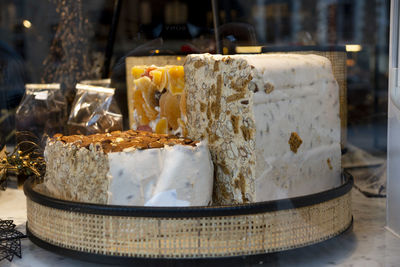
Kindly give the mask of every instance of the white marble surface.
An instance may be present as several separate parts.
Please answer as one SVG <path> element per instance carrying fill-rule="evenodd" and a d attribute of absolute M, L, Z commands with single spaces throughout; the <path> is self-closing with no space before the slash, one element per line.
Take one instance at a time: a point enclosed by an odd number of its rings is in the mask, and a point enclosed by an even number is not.
<path fill-rule="evenodd" d="M 334 265 L 345 266 L 400 266 L 400 239 L 385 229 L 385 212 L 386 198 L 366 198 L 353 188 L 353 207 L 354 225 L 352 230 L 336 238 L 315 246 L 304 248 L 275 255 L 266 258 L 261 261 L 251 265 L 260 266 L 264 265 L 273 266 L 330 266 Z M 98 266 L 98 264 L 94 264 L 65 257 L 42 249 L 31 242 L 27 239 L 22 240 L 22 259 L 15 257 L 11 263 L 6 260 L 1 261 L 0 266 L 8 267 L 11 266 L 22 266 L 26 267 L 35 266 Z M 0 191 L 0 219 L 13 219 L 17 225 L 19 230 L 25 233 L 26 209 L 26 204 L 25 197 L 22 191 L 8 188 L 5 192 Z M 192 266 L 204 265 L 204 262 L 196 262 L 189 264 Z M 242 262 L 239 266 L 246 266 Z M 221 266 L 221 262 L 217 265 Z"/>

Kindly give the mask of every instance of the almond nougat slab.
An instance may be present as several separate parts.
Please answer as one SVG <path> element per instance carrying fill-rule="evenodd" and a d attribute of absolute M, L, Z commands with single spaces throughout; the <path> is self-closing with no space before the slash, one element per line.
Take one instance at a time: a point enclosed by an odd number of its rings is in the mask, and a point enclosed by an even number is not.
<path fill-rule="evenodd" d="M 117 131 L 110 133 L 85 136 L 80 135 L 64 136 L 59 134 L 48 140 L 45 150 L 46 170 L 44 181 L 45 189 L 54 197 L 73 201 L 94 203 L 101 204 L 151 206 L 187 206 L 208 205 L 211 200 L 213 177 L 213 166 L 207 145 L 203 142 L 198 142 L 176 136 L 129 130 L 124 132 Z"/>
<path fill-rule="evenodd" d="M 185 81 L 187 127 L 188 137 L 197 140 L 204 139 L 208 140 L 215 168 L 215 176 L 213 196 L 214 204 L 225 204 L 255 202 L 300 196 L 320 192 L 340 185 L 341 175 L 340 124 L 338 86 L 333 76 L 330 61 L 326 58 L 314 55 L 281 54 L 265 55 L 243 55 L 227 56 L 204 54 L 188 56 L 184 65 Z"/>

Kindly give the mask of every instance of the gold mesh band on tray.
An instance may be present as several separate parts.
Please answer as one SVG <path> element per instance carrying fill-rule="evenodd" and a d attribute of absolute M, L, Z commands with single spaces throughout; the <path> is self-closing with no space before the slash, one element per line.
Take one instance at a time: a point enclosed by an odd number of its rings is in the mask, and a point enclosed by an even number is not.
<path fill-rule="evenodd" d="M 318 204 L 299 208 L 247 215 L 189 218 L 159 218 L 116 216 L 89 214 L 51 208 L 37 203 L 27 198 L 28 229 L 36 237 L 50 244 L 75 251 L 114 256 L 122 256 L 146 258 L 208 258 L 251 255 L 280 251 L 312 244 L 328 239 L 341 233 L 349 227 L 352 220 L 350 191 L 341 196 Z"/>

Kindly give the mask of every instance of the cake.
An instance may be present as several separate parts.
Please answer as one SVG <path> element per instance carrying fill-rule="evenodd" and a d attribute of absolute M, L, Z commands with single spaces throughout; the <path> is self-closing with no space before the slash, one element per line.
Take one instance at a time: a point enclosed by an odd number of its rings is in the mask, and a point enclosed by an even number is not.
<path fill-rule="evenodd" d="M 184 64 L 187 128 L 187 137 L 197 140 L 206 140 L 209 144 L 215 170 L 213 200 L 215 204 L 232 204 L 265 201 L 312 194 L 333 188 L 341 184 L 341 174 L 340 126 L 338 86 L 333 75 L 330 61 L 326 58 L 314 55 L 281 54 L 263 55 L 241 55 L 227 56 L 204 54 L 188 55 Z"/>
<path fill-rule="evenodd" d="M 130 125 L 131 129 L 138 130 L 145 130 L 163 134 L 167 134 L 186 135 L 184 123 L 185 119 L 184 114 L 185 112 L 184 79 L 183 67 L 174 65 L 160 67 L 154 66 L 136 66 L 132 67 L 131 72 L 134 86 L 128 87 L 128 101 Z"/>
<path fill-rule="evenodd" d="M 186 138 L 180 138 L 170 135 L 157 134 L 148 132 L 128 130 L 124 132 L 118 131 L 110 133 L 85 136 L 79 135 L 65 136 L 58 134 L 48 140 L 45 150 L 46 172 L 44 179 L 44 186 L 51 196 L 67 200 L 101 204 L 151 206 L 189 206 L 208 205 L 211 200 L 213 177 L 213 166 L 206 142 L 196 142 Z"/>

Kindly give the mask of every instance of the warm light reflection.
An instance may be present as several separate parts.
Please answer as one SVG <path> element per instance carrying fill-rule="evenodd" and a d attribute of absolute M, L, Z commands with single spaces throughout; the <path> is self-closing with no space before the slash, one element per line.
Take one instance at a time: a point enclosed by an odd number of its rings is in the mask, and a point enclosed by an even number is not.
<path fill-rule="evenodd" d="M 344 47 L 346 47 L 346 51 L 349 52 L 360 52 L 362 50 L 362 46 L 357 44 L 348 44 Z"/>
<path fill-rule="evenodd" d="M 155 50 L 155 53 L 158 54 L 160 52 L 157 48 L 157 50 Z"/>
<path fill-rule="evenodd" d="M 350 67 L 352 67 L 356 65 L 356 63 L 354 59 L 346 59 L 346 65 Z"/>
<path fill-rule="evenodd" d="M 23 26 L 26 28 L 31 28 L 32 25 L 30 21 L 28 20 L 23 20 Z"/>
<path fill-rule="evenodd" d="M 236 53 L 261 53 L 262 49 L 262 46 L 237 46 L 236 49 Z"/>
<path fill-rule="evenodd" d="M 177 60 L 180 61 L 181 59 L 180 55 L 179 57 L 178 55 Z"/>

